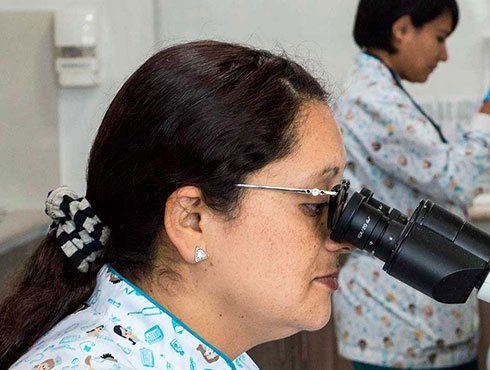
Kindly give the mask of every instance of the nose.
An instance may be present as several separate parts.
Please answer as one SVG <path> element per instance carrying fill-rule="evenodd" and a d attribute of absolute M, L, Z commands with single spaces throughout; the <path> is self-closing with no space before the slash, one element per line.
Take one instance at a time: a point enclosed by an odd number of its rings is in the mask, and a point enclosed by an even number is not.
<path fill-rule="evenodd" d="M 355 250 L 355 246 L 351 244 L 346 242 L 338 243 L 334 241 L 329 238 L 327 238 L 324 244 L 325 247 L 329 252 L 342 254 L 346 254 L 350 253 Z"/>
<path fill-rule="evenodd" d="M 440 60 L 446 62 L 448 59 L 449 58 L 446 44 L 444 43 L 440 58 Z"/>

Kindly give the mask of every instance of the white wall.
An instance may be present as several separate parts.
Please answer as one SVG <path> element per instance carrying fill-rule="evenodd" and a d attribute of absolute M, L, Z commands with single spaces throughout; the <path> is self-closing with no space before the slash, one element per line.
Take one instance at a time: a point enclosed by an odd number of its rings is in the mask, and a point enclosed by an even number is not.
<path fill-rule="evenodd" d="M 357 50 L 352 37 L 353 22 L 358 0 L 255 0 L 229 0 L 225 1 L 207 0 L 196 1 L 182 0 L 156 0 L 158 5 L 156 21 L 158 40 L 165 44 L 186 40 L 205 38 L 217 38 L 222 40 L 239 42 L 267 48 L 274 48 L 279 44 L 294 56 L 299 54 L 300 60 L 309 61 L 315 72 L 320 67 L 331 76 L 330 81 L 334 82 L 340 80 L 347 67 L 352 63 L 352 59 Z M 408 87 L 420 101 L 432 100 L 435 95 L 441 99 L 464 96 L 468 97 L 481 96 L 488 87 L 490 81 L 483 81 L 484 72 L 483 57 L 483 30 L 490 25 L 490 2 L 486 0 L 460 0 L 461 22 L 456 32 L 449 40 L 450 61 L 438 69 L 427 84 Z"/>
<path fill-rule="evenodd" d="M 102 83 L 96 88 L 60 88 L 58 96 L 58 115 L 61 173 L 61 182 L 70 186 L 81 193 L 85 192 L 85 175 L 88 155 L 95 133 L 108 104 L 122 83 L 154 50 L 154 13 L 152 0 L 83 0 L 79 1 L 59 0 L 0 0 L 0 11 L 33 11 L 37 10 L 50 11 L 72 6 L 97 8 L 100 22 L 100 46 Z"/>
<path fill-rule="evenodd" d="M 14 11 L 53 10 L 70 6 L 93 6 L 99 10 L 101 29 L 100 49 L 102 72 L 102 82 L 99 87 L 82 89 L 60 89 L 58 101 L 61 181 L 84 193 L 85 173 L 88 154 L 94 135 L 108 104 L 121 84 L 156 48 L 182 41 L 209 38 L 241 42 L 278 51 L 283 48 L 292 56 L 309 67 L 315 74 L 334 84 L 340 81 L 357 50 L 351 35 L 357 0 L 203 0 L 27 0 L 0 0 L 0 11 Z M 481 35 L 490 18 L 490 4 L 488 0 L 460 0 L 462 20 L 454 36 L 449 41 L 451 60 L 445 65 L 440 67 L 425 86 L 408 86 L 420 101 L 429 101 L 436 97 L 440 99 L 468 97 L 481 97 L 488 83 L 482 78 L 484 74 L 482 39 Z"/>
<path fill-rule="evenodd" d="M 283 48 L 295 59 L 306 64 L 316 75 L 324 78 L 333 83 L 340 80 L 345 69 L 351 62 L 357 50 L 351 36 L 355 13 L 358 0 L 250 0 L 246 1 L 236 0 L 217 1 L 213 0 L 190 1 L 186 0 L 155 0 L 158 4 L 156 22 L 158 41 L 163 45 L 189 40 L 209 38 L 242 43 L 279 51 Z"/>

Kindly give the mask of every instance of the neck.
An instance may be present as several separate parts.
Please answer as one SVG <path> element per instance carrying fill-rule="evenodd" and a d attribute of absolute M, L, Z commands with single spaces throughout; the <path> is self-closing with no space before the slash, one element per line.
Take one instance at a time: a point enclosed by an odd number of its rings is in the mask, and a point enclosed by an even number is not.
<path fill-rule="evenodd" d="M 400 72 L 397 67 L 396 58 L 396 54 L 391 54 L 384 50 L 380 49 L 376 49 L 368 48 L 367 53 L 377 57 L 383 61 L 391 70 L 400 75 Z"/>
<path fill-rule="evenodd" d="M 149 295 L 178 318 L 197 334 L 226 355 L 232 361 L 242 353 L 265 341 L 259 339 L 259 335 L 254 335 L 253 325 L 250 324 L 254 321 L 246 312 L 241 311 L 232 305 L 227 303 L 227 299 L 219 296 L 216 292 L 209 291 L 201 282 L 202 280 L 197 279 L 186 284 L 181 282 L 173 284 L 171 280 L 161 281 L 165 278 L 155 278 L 152 282 L 140 283 L 141 288 Z M 263 327 L 261 331 L 257 330 L 257 334 L 263 332 Z"/>

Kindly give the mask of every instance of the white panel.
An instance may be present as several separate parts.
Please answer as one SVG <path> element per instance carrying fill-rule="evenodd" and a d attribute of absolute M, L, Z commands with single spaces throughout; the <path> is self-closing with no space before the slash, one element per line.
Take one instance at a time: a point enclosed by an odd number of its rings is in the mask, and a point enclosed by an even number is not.
<path fill-rule="evenodd" d="M 158 5 L 156 18 L 158 38 L 162 45 L 187 40 L 213 38 L 251 44 L 261 47 L 280 49 L 282 47 L 294 56 L 299 56 L 299 61 L 305 61 L 317 74 L 324 75 L 330 81 L 335 82 L 341 79 L 346 68 L 351 65 L 353 56 L 358 50 L 352 36 L 354 19 L 358 0 L 301 0 L 230 0 L 226 1 L 206 0 L 197 1 L 165 0 L 156 0 Z M 461 11 L 461 21 L 456 31 L 449 39 L 448 43 L 450 59 L 447 63 L 443 63 L 431 77 L 427 84 L 419 85 L 407 85 L 418 100 L 454 98 L 461 96 L 478 96 L 484 93 L 490 82 L 484 79 L 483 35 L 490 19 L 490 2 L 486 0 L 473 0 L 471 1 L 458 1 Z"/>
<path fill-rule="evenodd" d="M 165 45 L 183 41 L 208 38 L 244 43 L 279 51 L 284 49 L 297 60 L 309 66 L 314 73 L 330 82 L 340 81 L 346 68 L 350 65 L 357 50 L 351 35 L 358 0 L 303 0 L 251 0 L 245 1 L 237 0 L 221 1 L 209 0 L 195 1 L 157 0 L 158 4 L 156 22 L 160 42 Z"/>
<path fill-rule="evenodd" d="M 47 12 L 37 13 L 0 13 L 0 71 L 0 84 L 2 93 L 0 95 L 0 207 L 11 211 L 17 209 L 43 209 L 46 192 L 59 183 L 59 160 L 57 112 L 57 91 L 54 71 L 52 14 Z"/>

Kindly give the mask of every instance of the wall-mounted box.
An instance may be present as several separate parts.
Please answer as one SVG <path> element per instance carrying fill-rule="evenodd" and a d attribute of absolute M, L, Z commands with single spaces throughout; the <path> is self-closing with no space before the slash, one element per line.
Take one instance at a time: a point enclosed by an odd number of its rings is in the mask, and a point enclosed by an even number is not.
<path fill-rule="evenodd" d="M 97 35 L 98 31 L 97 20 L 97 14 L 95 10 L 74 8 L 72 9 L 64 9 L 56 11 L 55 16 L 55 39 L 56 69 L 58 73 L 58 80 L 61 87 L 79 87 L 96 86 L 99 82 L 99 64 L 97 48 Z"/>

